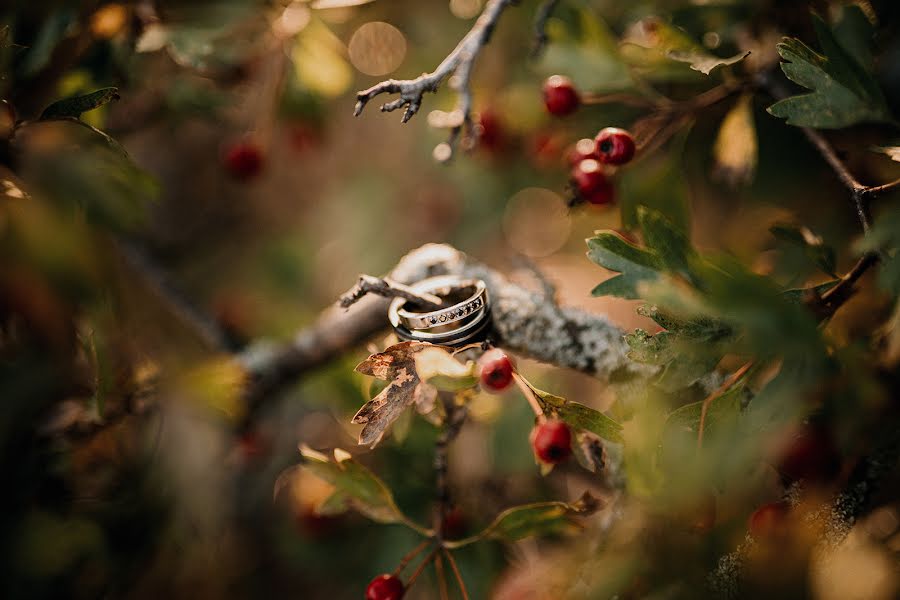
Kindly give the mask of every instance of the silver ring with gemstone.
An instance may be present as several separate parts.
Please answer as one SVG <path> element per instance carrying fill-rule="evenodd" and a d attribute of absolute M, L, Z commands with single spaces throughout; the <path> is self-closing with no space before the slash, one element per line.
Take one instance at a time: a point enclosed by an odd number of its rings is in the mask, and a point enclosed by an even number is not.
<path fill-rule="evenodd" d="M 463 300 L 446 308 L 425 313 L 412 311 L 405 308 L 408 301 L 403 298 L 397 298 L 391 303 L 388 313 L 390 322 L 399 338 L 408 341 L 427 342 L 440 345 L 457 346 L 483 340 L 491 326 L 490 302 L 484 282 L 480 280 L 464 279 L 453 276 L 442 276 L 427 279 L 410 286 L 413 291 L 428 293 L 451 300 L 464 296 Z"/>
<path fill-rule="evenodd" d="M 472 289 L 473 293 L 463 300 L 449 307 L 425 313 L 409 311 L 401 304 L 397 311 L 399 323 L 411 330 L 425 330 L 439 327 L 463 320 L 470 316 L 483 310 L 487 303 L 487 290 L 484 282 L 480 280 L 460 280 L 456 278 L 439 277 L 429 279 L 419 283 L 427 283 L 427 286 L 419 287 L 413 286 L 416 291 L 427 292 L 438 296 L 450 294 L 454 289 L 459 290 Z"/>

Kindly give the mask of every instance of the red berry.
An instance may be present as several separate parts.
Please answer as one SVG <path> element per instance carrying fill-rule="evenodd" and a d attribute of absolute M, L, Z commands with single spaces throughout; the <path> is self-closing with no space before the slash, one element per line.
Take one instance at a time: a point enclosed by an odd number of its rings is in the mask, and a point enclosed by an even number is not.
<path fill-rule="evenodd" d="M 572 178 L 578 198 L 596 205 L 603 205 L 613 203 L 615 192 L 614 187 L 602 170 L 600 163 L 593 159 L 586 159 L 579 162 L 572 170 Z"/>
<path fill-rule="evenodd" d="M 224 161 L 226 170 L 235 178 L 242 181 L 249 180 L 258 176 L 261 172 L 264 165 L 264 157 L 263 152 L 259 145 L 252 141 L 242 141 L 230 145 L 226 150 Z"/>
<path fill-rule="evenodd" d="M 479 114 L 478 123 L 478 144 L 488 150 L 493 152 L 502 150 L 505 144 L 506 138 L 504 130 L 504 126 L 498 113 L 490 109 L 486 109 Z"/>
<path fill-rule="evenodd" d="M 374 578 L 367 586 L 365 600 L 400 600 L 403 596 L 405 591 L 403 583 L 395 576 L 386 574 L 382 574 Z"/>
<path fill-rule="evenodd" d="M 556 464 L 562 462 L 571 455 L 571 432 L 568 426 L 563 422 L 556 419 L 538 424 L 533 430 L 531 436 L 531 444 L 538 459 L 545 463 Z"/>
<path fill-rule="evenodd" d="M 635 153 L 635 143 L 631 134 L 623 129 L 615 128 L 605 128 L 599 132 L 595 138 L 595 151 L 597 158 L 601 163 L 614 165 L 622 165 L 628 163 L 633 157 Z"/>
<path fill-rule="evenodd" d="M 573 113 L 580 106 L 580 97 L 572 82 L 569 78 L 559 75 L 555 75 L 550 77 L 544 82 L 543 91 L 545 106 L 552 115 L 563 116 Z"/>
<path fill-rule="evenodd" d="M 467 528 L 467 521 L 465 515 L 461 509 L 454 507 L 445 514 L 442 524 L 442 532 L 445 539 L 457 539 L 461 538 L 465 535 Z"/>
<path fill-rule="evenodd" d="M 754 537 L 761 538 L 770 538 L 784 530 L 785 523 L 790 511 L 790 505 L 784 501 L 780 501 L 766 504 L 758 508 L 751 516 L 749 520 L 749 528 L 750 532 Z"/>
<path fill-rule="evenodd" d="M 840 468 L 840 458 L 831 435 L 824 428 L 817 426 L 806 426 L 794 437 L 781 455 L 777 468 L 787 484 L 802 479 L 822 482 L 827 481 L 835 476 Z"/>
<path fill-rule="evenodd" d="M 593 139 L 587 138 L 579 139 L 570 150 L 567 156 L 567 159 L 570 165 L 574 167 L 583 160 L 590 159 L 597 159 L 595 152 L 595 143 Z"/>
<path fill-rule="evenodd" d="M 501 350 L 495 348 L 483 354 L 479 360 L 481 385 L 486 391 L 493 392 L 502 392 L 510 386 L 513 380 L 513 375 L 514 367 L 508 355 Z"/>

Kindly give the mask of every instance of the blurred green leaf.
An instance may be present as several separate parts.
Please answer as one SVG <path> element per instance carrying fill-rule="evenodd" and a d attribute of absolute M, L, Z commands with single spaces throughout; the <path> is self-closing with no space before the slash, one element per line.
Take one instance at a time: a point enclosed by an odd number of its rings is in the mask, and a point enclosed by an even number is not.
<path fill-rule="evenodd" d="M 637 285 L 644 281 L 656 279 L 663 265 L 655 254 L 627 242 L 619 235 L 613 232 L 602 231 L 586 241 L 589 249 L 588 257 L 594 262 L 607 269 L 621 273 L 595 286 L 591 295 L 598 296 L 611 295 L 629 299 L 638 299 Z"/>
<path fill-rule="evenodd" d="M 900 296 L 900 207 L 895 205 L 879 216 L 867 236 L 861 239 L 855 248 L 860 252 L 880 252 L 882 259 L 880 263 L 878 280 L 881 287 L 895 296 Z"/>
<path fill-rule="evenodd" d="M 642 231 L 645 245 L 656 254 L 664 269 L 676 273 L 689 276 L 689 261 L 695 254 L 687 235 L 661 213 L 641 205 L 637 209 L 638 222 Z"/>
<path fill-rule="evenodd" d="M 827 274 L 835 277 L 836 259 L 835 253 L 833 248 L 825 244 L 821 237 L 812 232 L 808 227 L 786 223 L 779 223 L 770 227 L 770 232 L 778 239 L 802 248 L 807 258 Z"/>
<path fill-rule="evenodd" d="M 705 432 L 713 430 L 722 422 L 733 419 L 739 415 L 741 411 L 744 386 L 738 383 L 710 403 L 707 412 L 704 428 Z M 666 419 L 666 428 L 676 428 L 689 431 L 694 434 L 698 433 L 700 420 L 704 401 L 700 401 L 680 407 L 669 414 Z"/>
<path fill-rule="evenodd" d="M 335 491 L 315 509 L 320 514 L 333 515 L 352 509 L 377 522 L 384 523 L 401 523 L 420 531 L 424 530 L 405 516 L 396 505 L 393 495 L 385 483 L 364 466 L 353 460 L 347 452 L 339 449 L 334 449 L 334 460 L 303 445 L 300 449 L 303 461 L 299 466 L 335 487 Z M 276 481 L 274 491 L 275 496 L 289 483 L 294 469 L 288 469 Z"/>
<path fill-rule="evenodd" d="M 618 423 L 597 410 L 576 402 L 568 400 L 537 388 L 525 381 L 529 388 L 534 392 L 543 411 L 547 414 L 557 417 L 571 426 L 589 431 L 602 438 L 615 443 L 622 443 L 622 426 Z"/>
<path fill-rule="evenodd" d="M 867 121 L 883 122 L 892 120 L 885 99 L 873 76 L 841 45 L 833 32 L 818 15 L 813 14 L 813 23 L 824 54 L 819 54 L 796 38 L 785 38 L 777 47 L 779 53 L 784 60 L 781 64 L 782 70 L 789 79 L 809 89 L 812 93 L 795 96 L 782 100 L 769 107 L 768 111 L 774 116 L 786 119 L 791 125 L 821 128 L 840 128 Z"/>
<path fill-rule="evenodd" d="M 668 81 L 689 80 L 698 78 L 697 71 L 684 62 L 673 58 L 673 53 L 677 56 L 689 56 L 706 54 L 702 47 L 682 30 L 658 17 L 648 17 L 634 24 L 625 32 L 620 45 L 620 53 L 624 61 L 646 78 L 655 81 Z"/>
<path fill-rule="evenodd" d="M 511 508 L 500 513 L 493 522 L 477 535 L 462 540 L 447 542 L 449 548 L 457 548 L 485 539 L 495 539 L 511 543 L 531 536 L 570 534 L 579 532 L 582 528 L 575 518 L 587 516 L 596 511 L 601 502 L 586 491 L 575 503 L 555 502 L 545 502 L 529 504 Z"/>
<path fill-rule="evenodd" d="M 41 120 L 70 117 L 78 119 L 82 113 L 92 110 L 119 99 L 118 88 L 112 87 L 107 87 L 95 91 L 88 94 L 76 96 L 57 101 L 47 107 L 42 113 L 40 117 Z"/>
<path fill-rule="evenodd" d="M 622 226 L 630 230 L 639 226 L 638 208 L 642 206 L 658 211 L 674 224 L 672 225 L 689 234 L 691 225 L 690 200 L 689 192 L 686 182 L 683 160 L 687 138 L 690 131 L 689 127 L 677 134 L 669 141 L 665 151 L 643 160 L 639 169 L 625 169 L 617 173 L 621 201 L 620 206 Z M 656 129 L 655 125 L 650 129 Z"/>

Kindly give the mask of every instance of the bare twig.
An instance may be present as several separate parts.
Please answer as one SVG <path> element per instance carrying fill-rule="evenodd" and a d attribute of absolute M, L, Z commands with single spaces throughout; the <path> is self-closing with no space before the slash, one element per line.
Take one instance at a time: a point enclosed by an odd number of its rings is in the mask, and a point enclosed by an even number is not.
<path fill-rule="evenodd" d="M 434 310 L 440 308 L 443 304 L 441 299 L 433 294 L 417 292 L 403 284 L 365 274 L 360 276 L 356 285 L 340 297 L 339 304 L 342 308 L 348 308 L 369 293 L 388 298 L 403 298 L 423 308 Z"/>
<path fill-rule="evenodd" d="M 395 569 L 393 573 L 394 576 L 399 576 L 408 564 L 417 556 L 429 545 L 432 543 L 432 539 L 426 539 L 403 557 Z"/>
<path fill-rule="evenodd" d="M 406 584 L 407 589 L 411 588 L 414 583 L 425 568 L 437 555 L 441 548 L 440 546 L 436 546 L 417 567 Z"/>
<path fill-rule="evenodd" d="M 435 557 L 435 567 L 441 600 L 449 600 L 449 594 L 443 565 L 442 554 L 438 553 Z"/>
<path fill-rule="evenodd" d="M 436 506 L 434 531 L 439 544 L 443 542 L 444 524 L 450 503 L 450 496 L 448 476 L 448 461 L 449 445 L 458 435 L 466 419 L 468 413 L 466 406 L 457 406 L 452 394 L 442 393 L 441 395 L 446 415 L 444 427 L 435 444 L 434 468 L 436 479 Z"/>
<path fill-rule="evenodd" d="M 534 22 L 534 40 L 532 50 L 532 57 L 537 58 L 542 52 L 546 46 L 549 40 L 546 30 L 547 24 L 559 3 L 559 0 L 544 0 L 537 10 Z"/>
<path fill-rule="evenodd" d="M 398 98 L 384 104 L 379 108 L 383 112 L 389 112 L 406 107 L 401 122 L 407 123 L 420 109 L 425 92 L 435 93 L 445 79 L 450 78 L 449 86 L 458 95 L 457 105 L 442 124 L 451 130 L 447 144 L 436 149 L 436 158 L 443 161 L 450 159 L 461 135 L 472 130 L 472 100 L 469 85 L 472 68 L 481 50 L 489 40 L 500 16 L 516 0 L 489 0 L 476 22 L 455 48 L 438 66 L 434 71 L 409 80 L 386 80 L 358 93 L 354 114 L 359 116 L 369 101 L 381 94 L 399 94 Z"/>

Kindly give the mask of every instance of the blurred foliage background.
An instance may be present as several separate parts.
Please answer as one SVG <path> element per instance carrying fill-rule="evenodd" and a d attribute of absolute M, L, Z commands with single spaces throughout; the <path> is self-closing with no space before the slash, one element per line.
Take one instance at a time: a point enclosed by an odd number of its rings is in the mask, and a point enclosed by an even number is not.
<path fill-rule="evenodd" d="M 357 448 L 350 417 L 371 395 L 371 381 L 352 371 L 370 349 L 362 347 L 299 381 L 247 424 L 240 394 L 246 375 L 228 354 L 260 339 L 287 340 L 365 273 L 385 273 L 406 252 L 426 242 L 448 242 L 537 289 L 524 255 L 556 284 L 561 302 L 605 314 L 625 330 L 661 328 L 635 311 L 641 301 L 589 295 L 594 285 L 613 274 L 586 260 L 584 240 L 600 228 L 635 232 L 639 205 L 650 205 L 687 230 L 696 248 L 737 262 L 785 289 L 829 281 L 810 245 L 771 235 L 774 222 L 801 223 L 833 249 L 831 272 L 843 273 L 854 264 L 861 232 L 846 191 L 798 129 L 764 111 L 773 101 L 762 93 L 704 108 L 659 150 L 616 174 L 617 206 L 567 208 L 568 150 L 606 125 L 630 126 L 642 111 L 616 103 L 588 106 L 563 121 L 545 113 L 539 88 L 544 77 L 560 72 L 596 94 L 656 92 L 685 100 L 733 74 L 707 75 L 626 42 L 646 38 L 648 23 L 672 25 L 719 57 L 752 50 L 739 69 L 771 70 L 782 34 L 815 43 L 809 9 L 838 19 L 844 2 L 764 1 L 564 0 L 547 26 L 551 42 L 539 60 L 528 60 L 536 1 L 528 0 L 506 11 L 472 78 L 481 139 L 475 149 L 441 166 L 431 156 L 444 133 L 429 127 L 428 111 L 453 107 L 449 90 L 427 97 L 421 115 L 401 127 L 399 113 L 352 115 L 355 93 L 387 77 L 411 77 L 433 69 L 466 33 L 483 6 L 481 0 L 340 2 L 208 1 L 65 2 L 8 0 L 0 11 L 0 185 L 0 461 L 6 484 L 0 498 L 2 596 L 10 598 L 254 598 L 275 594 L 303 598 L 359 598 L 372 575 L 390 571 L 418 539 L 402 525 L 376 525 L 355 514 L 321 518 L 312 510 L 330 490 L 315 478 L 298 478 L 272 501 L 277 475 L 297 461 L 297 444 L 347 448 L 388 483 L 405 513 L 426 520 L 433 496 L 434 427 L 415 417 L 374 452 Z M 475 419 L 452 447 L 450 471 L 461 535 L 476 531 L 507 505 L 576 497 L 587 487 L 609 502 L 578 539 L 475 544 L 458 553 L 471 598 L 563 598 L 539 586 L 558 582 L 572 597 L 702 597 L 704 576 L 743 539 L 753 507 L 780 497 L 779 476 L 762 457 L 780 445 L 790 425 L 823 408 L 848 470 L 884 430 L 896 429 L 897 336 L 896 269 L 880 277 L 867 275 L 857 296 L 828 322 L 821 353 L 836 363 L 779 394 L 797 401 L 767 434 L 726 433 L 707 440 L 709 464 L 697 465 L 679 440 L 661 468 L 655 458 L 666 412 L 698 399 L 696 389 L 671 395 L 648 386 L 617 400 L 603 381 L 523 360 L 519 365 L 540 387 L 611 413 L 626 424 L 625 483 L 601 481 L 571 464 L 542 479 L 528 443 L 532 414 L 516 393 L 473 400 Z M 891 598 L 900 593 L 897 474 L 837 559 L 837 581 L 817 572 L 802 531 L 795 560 L 760 568 L 784 597 Z M 841 158 L 862 182 L 885 182 L 900 176 L 900 165 L 871 147 L 896 145 L 896 124 L 862 124 L 830 133 Z M 877 35 L 872 70 L 894 116 L 900 96 L 900 8 L 894 1 L 858 2 Z M 119 98 L 73 119 L 39 120 L 55 100 L 116 87 Z M 873 205 L 880 244 L 897 244 L 896 196 Z M 789 312 L 753 331 L 773 332 L 775 354 L 796 331 Z M 747 291 L 736 287 L 719 308 L 748 324 L 760 315 L 735 298 Z M 711 495 L 719 510 L 699 538 L 690 527 Z M 436 598 L 431 570 L 407 597 Z M 735 370 L 743 361 L 725 352 L 723 370 Z M 726 115 L 734 115 L 724 142 L 719 133 Z M 789 350 L 804 355 L 816 337 Z M 753 336 L 741 352 L 760 351 Z M 637 500 L 621 500 L 622 484 Z"/>

